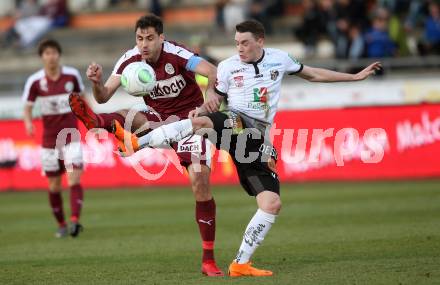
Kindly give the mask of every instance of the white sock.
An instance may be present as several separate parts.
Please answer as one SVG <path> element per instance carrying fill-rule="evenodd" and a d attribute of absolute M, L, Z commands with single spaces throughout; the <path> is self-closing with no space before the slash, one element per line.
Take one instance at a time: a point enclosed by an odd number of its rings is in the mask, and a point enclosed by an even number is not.
<path fill-rule="evenodd" d="M 190 119 L 186 119 L 184 120 L 178 121 L 170 124 L 164 125 L 151 131 L 151 132 L 139 138 L 138 143 L 141 148 L 145 147 L 160 148 L 167 147 L 170 143 L 177 142 L 186 137 L 193 134 L 193 128 L 192 123 Z"/>
<path fill-rule="evenodd" d="M 275 221 L 276 215 L 270 214 L 258 209 L 253 217 L 248 224 L 244 234 L 243 239 L 235 260 L 237 263 L 242 264 L 249 262 L 251 257 L 257 248 L 263 241 L 266 235 Z"/>

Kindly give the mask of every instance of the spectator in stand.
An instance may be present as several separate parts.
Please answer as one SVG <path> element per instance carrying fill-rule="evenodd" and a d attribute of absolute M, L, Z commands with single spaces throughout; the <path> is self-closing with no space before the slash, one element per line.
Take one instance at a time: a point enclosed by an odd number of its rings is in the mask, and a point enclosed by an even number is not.
<path fill-rule="evenodd" d="M 363 48 L 360 44 L 363 45 L 362 32 L 367 25 L 366 8 L 364 1 L 354 0 L 336 0 L 335 5 L 326 10 L 333 9 L 333 16 L 327 26 L 328 32 L 335 46 L 336 58 L 346 58 L 349 56 L 357 58 L 361 56 Z"/>
<path fill-rule="evenodd" d="M 305 44 L 306 48 L 306 52 L 309 56 L 314 54 L 315 47 L 320 36 L 327 34 L 326 21 L 324 14 L 315 1 L 311 0 L 303 0 L 302 5 L 304 9 L 303 15 L 303 22 L 299 27 L 294 29 L 294 33 L 297 38 Z"/>
<path fill-rule="evenodd" d="M 274 18 L 279 16 L 283 14 L 283 0 L 248 0 L 248 18 L 257 20 L 263 24 L 266 30 L 266 34 L 272 34 L 273 32 L 272 22 Z"/>
<path fill-rule="evenodd" d="M 5 48 L 11 46 L 17 46 L 20 36 L 17 32 L 15 28 L 16 23 L 21 20 L 34 16 L 38 15 L 40 8 L 36 0 L 23 0 L 18 6 L 14 14 L 14 20 L 13 24 L 9 27 L 2 37 L 2 47 Z"/>
<path fill-rule="evenodd" d="M 216 0 L 215 4 L 216 18 L 215 16 L 216 23 L 216 27 L 220 30 L 224 32 L 225 31 L 225 27 L 224 10 L 228 0 Z"/>
<path fill-rule="evenodd" d="M 15 33 L 15 42 L 18 47 L 25 48 L 30 48 L 43 36 L 52 29 L 66 26 L 68 24 L 69 16 L 66 0 L 48 0 L 46 4 L 41 7 L 37 6 L 36 1 L 29 0 L 24 3 L 20 10 L 26 10 L 26 17 L 22 17 L 16 20 L 12 31 Z M 35 13 L 34 9 L 40 12 Z"/>
<path fill-rule="evenodd" d="M 348 58 L 351 59 L 357 59 L 363 57 L 365 52 L 365 43 L 362 32 L 362 29 L 360 25 L 356 24 L 357 25 L 352 25 L 349 29 L 349 41 Z"/>
<path fill-rule="evenodd" d="M 419 50 L 421 55 L 435 54 L 440 55 L 440 12 L 439 1 L 431 1 L 428 7 L 429 11 L 429 15 L 425 21 L 424 32 L 424 38 L 419 45 Z"/>
<path fill-rule="evenodd" d="M 223 11 L 225 28 L 227 32 L 231 33 L 235 31 L 235 25 L 245 20 L 245 18 L 246 0 L 227 0 Z"/>
<path fill-rule="evenodd" d="M 389 14 L 387 10 L 383 8 L 377 8 L 373 15 L 372 26 L 369 30 L 365 35 L 365 39 L 366 47 L 367 57 L 372 58 L 377 58 L 390 57 L 395 55 L 396 51 L 396 47 L 395 43 L 391 39 L 388 30 L 389 18 Z"/>

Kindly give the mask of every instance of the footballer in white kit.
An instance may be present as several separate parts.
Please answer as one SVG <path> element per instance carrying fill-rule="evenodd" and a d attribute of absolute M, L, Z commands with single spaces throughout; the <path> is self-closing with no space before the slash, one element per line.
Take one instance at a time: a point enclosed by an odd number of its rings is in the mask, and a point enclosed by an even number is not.
<path fill-rule="evenodd" d="M 230 110 L 245 114 L 254 119 L 271 124 L 274 118 L 280 96 L 282 79 L 285 74 L 293 75 L 302 71 L 303 65 L 287 53 L 278 49 L 264 48 L 262 57 L 255 62 L 247 63 L 241 61 L 239 55 L 235 55 L 223 61 L 219 64 L 217 73 L 216 92 L 221 95 L 227 98 L 228 105 Z"/>

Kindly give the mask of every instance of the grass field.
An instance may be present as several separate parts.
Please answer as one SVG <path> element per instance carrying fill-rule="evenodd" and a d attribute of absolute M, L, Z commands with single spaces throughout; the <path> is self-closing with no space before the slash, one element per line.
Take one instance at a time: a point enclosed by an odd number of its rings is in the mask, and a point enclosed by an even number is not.
<path fill-rule="evenodd" d="M 54 227 L 45 192 L 0 194 L 0 284 L 397 284 L 440 284 L 440 180 L 410 182 L 336 183 L 284 185 L 282 189 L 283 211 L 262 246 L 257 251 L 253 262 L 258 266 L 273 270 L 276 276 L 267 278 L 247 278 L 233 279 L 228 277 L 213 279 L 203 277 L 199 272 L 201 251 L 198 230 L 194 220 L 194 203 L 189 190 L 163 188 L 145 191 L 131 189 L 87 192 L 83 220 L 85 231 L 78 239 L 67 238 L 60 240 L 53 238 Z M 216 254 L 219 265 L 225 269 L 236 253 L 244 228 L 256 209 L 255 202 L 237 187 L 216 187 L 214 191 L 217 203 L 217 231 Z M 65 208 L 69 209 L 68 195 L 64 195 Z"/>

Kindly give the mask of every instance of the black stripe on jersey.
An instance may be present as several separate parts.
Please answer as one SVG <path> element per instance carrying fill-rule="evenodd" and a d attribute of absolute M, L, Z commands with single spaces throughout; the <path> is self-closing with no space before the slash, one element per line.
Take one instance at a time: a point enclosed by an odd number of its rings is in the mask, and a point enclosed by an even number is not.
<path fill-rule="evenodd" d="M 258 75 L 259 73 L 259 69 L 257 63 L 253 62 L 252 64 L 253 64 L 255 70 L 255 74 Z"/>
<path fill-rule="evenodd" d="M 226 97 L 227 97 L 227 93 L 222 92 L 216 88 L 215 87 L 215 92 L 221 96 Z"/>
<path fill-rule="evenodd" d="M 294 75 L 301 72 L 302 71 L 304 66 L 303 65 L 302 63 L 298 71 L 294 72 L 291 72 L 287 74 L 289 75 Z"/>
<path fill-rule="evenodd" d="M 256 62 L 252 62 L 253 67 L 254 65 L 255 73 L 256 75 L 260 74 L 258 66 L 258 62 L 259 64 L 263 59 L 265 55 L 265 51 L 263 48 L 263 53 L 260 59 L 259 58 Z"/>

